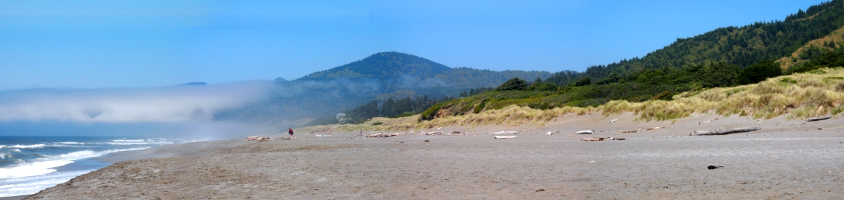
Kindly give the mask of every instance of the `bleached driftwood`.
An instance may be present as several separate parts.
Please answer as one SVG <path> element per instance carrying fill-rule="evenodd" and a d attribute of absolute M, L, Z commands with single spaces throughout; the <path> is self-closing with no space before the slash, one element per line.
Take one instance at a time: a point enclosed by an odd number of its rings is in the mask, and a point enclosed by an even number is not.
<path fill-rule="evenodd" d="M 315 135 L 315 137 L 329 137 L 333 135 L 331 135 Z"/>
<path fill-rule="evenodd" d="M 545 134 L 547 135 L 552 135 L 560 132 L 558 131 L 556 131 L 552 132 L 550 131 Z"/>
<path fill-rule="evenodd" d="M 590 134 L 594 133 L 594 130 L 584 130 L 576 132 L 576 134 Z"/>
<path fill-rule="evenodd" d="M 818 117 L 814 118 L 810 118 L 806 121 L 808 122 L 811 122 L 825 120 L 832 118 L 830 117 Z"/>
<path fill-rule="evenodd" d="M 620 138 L 608 137 L 604 138 L 600 137 L 595 137 L 593 138 L 582 138 L 581 141 L 596 141 L 613 140 L 626 140 L 626 138 Z"/>
<path fill-rule="evenodd" d="M 441 131 L 437 131 L 427 132 L 422 131 L 419 135 L 445 135 L 445 133 Z"/>
<path fill-rule="evenodd" d="M 250 136 L 244 141 L 249 141 L 254 140 L 261 141 L 270 140 L 270 137 L 266 137 L 254 136 Z"/>
<path fill-rule="evenodd" d="M 621 133 L 634 133 L 646 131 L 651 130 L 655 130 L 663 128 L 666 128 L 664 127 L 651 127 L 649 128 L 640 128 L 632 130 L 622 130 L 618 132 Z"/>
<path fill-rule="evenodd" d="M 494 139 L 509 139 L 514 138 L 517 136 L 494 136 Z"/>
<path fill-rule="evenodd" d="M 699 122 L 699 126 L 701 124 L 709 123 L 709 122 L 718 120 L 720 118 L 714 118 L 714 119 L 703 122 Z"/>
<path fill-rule="evenodd" d="M 494 132 L 490 134 L 496 135 L 503 134 L 517 134 L 517 131 L 497 131 L 499 132 Z"/>
<path fill-rule="evenodd" d="M 392 137 L 397 136 L 400 134 L 398 133 L 375 133 L 373 134 L 369 134 L 365 136 L 369 138 L 371 137 L 378 138 Z"/>
<path fill-rule="evenodd" d="M 747 132 L 761 130 L 761 128 L 759 127 L 753 127 L 749 128 L 739 128 L 727 130 L 722 130 L 718 129 L 714 130 L 701 130 L 695 131 L 690 134 L 690 136 L 695 136 L 716 135 L 725 135 L 729 134 Z"/>

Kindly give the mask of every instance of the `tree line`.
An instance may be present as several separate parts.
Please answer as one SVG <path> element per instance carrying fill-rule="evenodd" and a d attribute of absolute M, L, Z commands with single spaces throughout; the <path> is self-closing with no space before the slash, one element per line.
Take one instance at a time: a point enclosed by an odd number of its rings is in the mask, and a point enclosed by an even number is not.
<path fill-rule="evenodd" d="M 801 8 L 796 14 L 789 15 L 784 21 L 757 22 L 750 25 L 739 27 L 724 27 L 699 35 L 689 38 L 679 38 L 674 42 L 666 47 L 647 54 L 641 58 L 636 57 L 605 65 L 589 66 L 585 72 L 564 71 L 555 73 L 545 80 L 560 85 L 565 85 L 582 79 L 587 76 L 598 81 L 608 78 L 615 78 L 644 69 L 679 68 L 693 66 L 710 65 L 716 63 L 739 66 L 743 68 L 768 60 L 775 60 L 789 55 L 808 42 L 825 36 L 844 26 L 844 1 L 831 1 L 812 6 L 804 12 Z"/>
<path fill-rule="evenodd" d="M 346 123 L 357 124 L 363 123 L 374 117 L 401 117 L 415 115 L 438 103 L 444 102 L 454 99 L 450 97 L 446 97 L 438 99 L 431 99 L 426 95 L 414 98 L 407 97 L 402 99 L 397 100 L 390 98 L 381 102 L 374 100 L 355 108 L 344 111 L 335 116 L 321 118 L 313 121 L 305 126 L 335 124 L 342 124 Z"/>

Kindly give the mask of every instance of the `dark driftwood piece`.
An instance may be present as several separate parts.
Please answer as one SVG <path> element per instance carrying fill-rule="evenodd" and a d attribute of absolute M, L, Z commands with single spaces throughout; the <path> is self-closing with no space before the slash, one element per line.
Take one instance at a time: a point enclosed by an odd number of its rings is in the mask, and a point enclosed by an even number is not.
<path fill-rule="evenodd" d="M 759 127 L 753 127 L 751 128 L 741 128 L 726 130 L 701 130 L 695 131 L 690 134 L 692 136 L 717 135 L 725 135 L 734 133 L 738 133 L 754 131 L 761 130 L 761 128 Z"/>
<path fill-rule="evenodd" d="M 830 117 L 819 117 L 815 118 L 810 118 L 806 121 L 808 122 L 811 122 L 825 120 L 832 118 Z"/>

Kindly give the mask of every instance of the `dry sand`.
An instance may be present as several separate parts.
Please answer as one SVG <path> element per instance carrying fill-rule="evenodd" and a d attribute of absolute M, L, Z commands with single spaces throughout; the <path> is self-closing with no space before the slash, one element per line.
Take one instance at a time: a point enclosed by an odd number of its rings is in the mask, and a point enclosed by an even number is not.
<path fill-rule="evenodd" d="M 522 126 L 442 127 L 441 132 L 464 131 L 470 135 L 446 136 L 403 135 L 387 138 L 350 139 L 359 133 L 332 133 L 330 137 L 314 137 L 325 133 L 297 134 L 298 140 L 275 140 L 262 142 L 237 140 L 204 142 L 164 146 L 147 150 L 119 153 L 102 159 L 116 163 L 32 195 L 28 199 L 204 199 L 208 198 L 259 199 L 840 199 L 844 198 L 844 119 L 834 119 L 809 123 L 781 118 L 760 121 L 739 117 L 721 117 L 705 114 L 698 114 L 676 121 L 636 122 L 632 114 L 609 116 L 594 115 L 566 115 L 541 127 Z M 751 127 L 762 127 L 761 131 L 719 136 L 688 136 L 693 130 Z M 495 140 L 490 132 L 518 130 L 513 139 Z M 588 142 L 579 140 L 585 137 L 623 137 L 627 140 Z M 661 129 L 635 133 L 618 133 L 618 130 L 665 126 Z M 576 130 L 595 129 L 593 135 L 575 135 Z M 721 169 L 707 170 L 708 165 L 723 165 Z M 721 119 L 703 124 L 698 124 L 717 117 Z M 561 131 L 553 135 L 545 135 L 549 131 Z"/>

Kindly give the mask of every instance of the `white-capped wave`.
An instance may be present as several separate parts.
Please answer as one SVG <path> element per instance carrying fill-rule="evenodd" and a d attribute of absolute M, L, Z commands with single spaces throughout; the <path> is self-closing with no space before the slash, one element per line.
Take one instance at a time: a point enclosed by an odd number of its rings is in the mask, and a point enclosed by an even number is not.
<path fill-rule="evenodd" d="M 46 188 L 54 186 L 58 184 L 66 182 L 75 177 L 89 172 L 93 170 L 83 170 L 81 171 L 71 171 L 48 174 L 43 175 L 19 178 L 11 179 L 0 179 L 0 197 L 4 197 L 26 195 L 37 193 L 37 192 Z"/>
<path fill-rule="evenodd" d="M 117 139 L 115 140 L 111 140 L 114 142 L 125 142 L 129 143 L 136 142 L 144 142 L 144 140 L 142 139 Z"/>
<path fill-rule="evenodd" d="M 118 139 L 116 140 L 112 140 L 112 142 L 106 142 L 106 144 L 115 145 L 159 145 L 168 144 L 172 144 L 174 143 L 165 139 L 146 139 L 148 140 L 140 139 Z"/>
<path fill-rule="evenodd" d="M 53 142 L 56 144 L 72 145 L 83 145 L 86 143 L 76 142 Z"/>
<path fill-rule="evenodd" d="M 17 178 L 41 175 L 48 174 L 56 171 L 54 168 L 66 165 L 72 163 L 77 160 L 102 156 L 111 153 L 123 151 L 140 150 L 149 148 L 148 146 L 143 148 L 119 149 L 95 152 L 90 150 L 78 151 L 56 156 L 50 156 L 37 159 L 32 162 L 24 163 L 3 168 L 0 168 L 0 179 Z"/>
<path fill-rule="evenodd" d="M 58 143 L 44 144 L 35 144 L 25 145 L 21 144 L 15 145 L 0 145 L 0 149 L 34 149 L 50 147 L 74 147 L 73 144 L 69 143 L 66 144 L 61 142 L 56 142 Z M 77 143 L 77 145 L 81 144 L 85 144 L 83 143 Z M 78 147 L 80 146 L 75 146 Z"/>
<path fill-rule="evenodd" d="M 0 149 L 4 148 L 11 149 L 21 149 L 21 148 L 25 149 L 42 148 L 46 147 L 46 145 L 44 144 L 35 144 L 31 145 L 0 145 Z"/>

